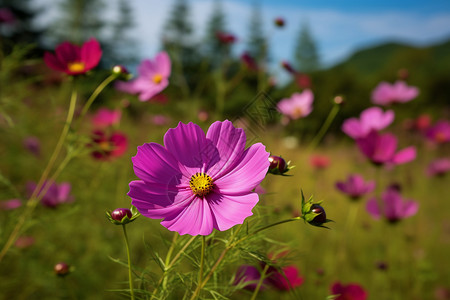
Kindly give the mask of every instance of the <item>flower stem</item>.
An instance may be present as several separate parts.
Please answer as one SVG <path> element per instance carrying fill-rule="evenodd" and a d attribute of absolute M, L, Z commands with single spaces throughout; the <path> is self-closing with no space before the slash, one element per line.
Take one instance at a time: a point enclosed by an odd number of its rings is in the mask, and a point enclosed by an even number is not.
<path fill-rule="evenodd" d="M 201 284 L 201 282 L 203 278 L 204 264 L 205 252 L 206 244 L 206 240 L 205 236 L 202 236 L 202 244 L 201 251 L 200 266 L 198 280 L 198 284 Z"/>
<path fill-rule="evenodd" d="M 104 89 L 107 85 L 117 78 L 117 74 L 112 74 L 106 78 L 94 91 L 89 98 L 83 108 L 80 114 L 79 120 L 82 120 L 86 114 L 92 104 L 98 96 Z"/>
<path fill-rule="evenodd" d="M 335 103 L 325 121 L 319 131 L 313 139 L 311 143 L 308 147 L 310 151 L 314 150 L 320 142 L 325 134 L 328 130 L 331 124 L 338 113 L 340 109 L 340 104 Z"/>
<path fill-rule="evenodd" d="M 165 273 L 169 265 L 171 256 L 175 247 L 176 241 L 178 237 L 179 236 L 177 232 L 174 232 L 174 234 L 171 245 L 168 251 L 165 261 L 165 268 L 164 273 Z M 165 290 L 167 285 L 167 277 L 164 276 L 163 286 L 163 290 Z"/>
<path fill-rule="evenodd" d="M 261 274 L 260 278 L 256 287 L 254 291 L 250 300 L 255 300 L 260 290 L 265 278 L 266 273 L 269 268 L 269 266 L 270 265 L 266 264 Z"/>
<path fill-rule="evenodd" d="M 0 253 L 0 263 L 3 258 L 16 240 L 25 222 L 34 209 L 50 186 L 51 183 L 45 184 L 50 172 L 53 167 L 65 141 L 72 123 L 76 105 L 77 95 L 75 86 L 72 91 L 69 107 L 69 109 L 64 126 L 58 141 L 46 167 L 43 172 L 35 189 L 28 200 L 24 211 L 17 221 L 16 225 L 2 249 Z M 44 185 L 48 186 L 42 189 Z"/>
<path fill-rule="evenodd" d="M 132 274 L 131 263 L 131 259 L 129 245 L 126 229 L 126 225 L 124 224 L 122 225 L 123 229 L 124 237 L 125 238 L 127 254 L 129 271 L 129 283 L 131 299 L 133 300 L 135 299 L 133 285 Z"/>

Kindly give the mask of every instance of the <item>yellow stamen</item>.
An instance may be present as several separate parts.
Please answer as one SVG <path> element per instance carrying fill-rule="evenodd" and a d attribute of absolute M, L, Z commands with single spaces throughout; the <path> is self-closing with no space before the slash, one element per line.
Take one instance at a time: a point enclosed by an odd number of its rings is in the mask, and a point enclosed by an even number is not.
<path fill-rule="evenodd" d="M 298 118 L 302 116 L 303 113 L 301 108 L 297 107 L 293 110 L 292 114 L 294 118 Z"/>
<path fill-rule="evenodd" d="M 111 150 L 111 146 L 109 142 L 107 141 L 101 141 L 98 145 L 101 150 L 105 152 L 109 151 Z"/>
<path fill-rule="evenodd" d="M 198 196 L 202 197 L 208 194 L 212 191 L 213 187 L 213 181 L 212 179 L 209 175 L 202 173 L 197 172 L 196 174 L 192 176 L 189 182 L 189 184 L 194 194 Z"/>
<path fill-rule="evenodd" d="M 69 71 L 74 72 L 83 72 L 85 69 L 85 64 L 82 62 L 71 62 L 73 63 L 69 63 L 68 66 Z"/>
<path fill-rule="evenodd" d="M 161 82 L 163 78 L 161 74 L 156 74 L 152 77 L 152 81 L 156 84 L 162 83 Z"/>

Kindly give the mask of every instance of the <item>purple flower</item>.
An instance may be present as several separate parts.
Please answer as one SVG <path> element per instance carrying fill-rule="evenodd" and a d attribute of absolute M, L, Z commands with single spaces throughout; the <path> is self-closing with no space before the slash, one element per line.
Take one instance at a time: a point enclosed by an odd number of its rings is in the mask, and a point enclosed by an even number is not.
<path fill-rule="evenodd" d="M 418 203 L 412 200 L 407 200 L 402 198 L 398 188 L 394 186 L 389 186 L 386 190 L 381 197 L 381 203 L 375 198 L 371 198 L 367 203 L 366 209 L 369 213 L 374 219 L 378 219 L 383 216 L 390 222 L 394 223 L 400 220 L 414 215 L 417 213 L 419 205 Z"/>
<path fill-rule="evenodd" d="M 118 81 L 115 87 L 121 91 L 133 94 L 139 94 L 139 101 L 147 101 L 167 87 L 169 83 L 168 79 L 171 72 L 171 62 L 169 56 L 166 52 L 159 52 L 153 60 L 146 59 L 139 65 L 138 70 L 139 76 L 135 80 L 127 81 L 128 82 Z"/>
<path fill-rule="evenodd" d="M 295 120 L 304 117 L 308 116 L 312 111 L 312 105 L 314 98 L 312 91 L 307 89 L 300 93 L 295 93 L 289 98 L 283 99 L 278 103 L 277 108 L 280 113 L 287 116 L 291 119 Z"/>
<path fill-rule="evenodd" d="M 360 119 L 352 118 L 345 120 L 342 126 L 342 131 L 354 139 L 361 138 L 367 136 L 372 130 L 379 131 L 385 128 L 390 125 L 393 121 L 395 116 L 393 111 L 389 110 L 385 112 L 379 107 L 372 107 L 363 111 L 360 116 Z"/>
<path fill-rule="evenodd" d="M 356 140 L 358 146 L 361 152 L 370 160 L 377 165 L 396 165 L 406 163 L 411 161 L 415 159 L 416 155 L 416 151 L 415 147 L 411 146 L 397 152 L 397 138 L 392 134 L 388 133 L 384 134 L 380 134 L 373 130 L 370 134 L 363 138 L 360 138 Z"/>
<path fill-rule="evenodd" d="M 208 235 L 215 228 L 221 231 L 226 230 L 237 224 L 242 224 L 245 218 L 252 215 L 252 210 L 259 199 L 258 194 L 252 191 L 265 178 L 269 165 L 269 154 L 261 143 L 255 144 L 245 150 L 246 136 L 242 129 L 234 127 L 229 120 L 223 122 L 217 121 L 211 125 L 206 135 L 198 125 L 192 123 L 186 124 L 181 123 L 175 128 L 168 130 L 164 137 L 164 146 L 154 143 L 147 143 L 139 147 L 136 155 L 132 158 L 135 175 L 142 180 L 131 181 L 129 195 L 132 199 L 132 203 L 142 215 L 154 219 L 165 219 L 160 223 L 165 227 L 182 235 L 186 234 L 195 235 Z"/>
<path fill-rule="evenodd" d="M 30 137 L 26 137 L 23 141 L 23 146 L 34 155 L 37 157 L 39 157 L 41 152 L 41 146 L 40 142 L 38 138 L 33 136 L 28 136 Z"/>
<path fill-rule="evenodd" d="M 291 265 L 282 268 L 279 270 L 273 267 L 269 267 L 266 273 L 266 277 L 263 281 L 263 283 L 261 286 L 261 290 L 262 290 L 268 287 L 272 287 L 281 290 L 290 290 L 295 288 L 301 285 L 304 281 L 303 277 L 299 276 L 299 272 L 297 266 Z M 242 283 L 248 283 L 243 287 L 248 290 L 255 290 L 259 281 L 261 277 L 261 273 L 259 269 L 253 266 L 249 265 L 241 265 L 238 270 L 235 281 L 235 285 Z"/>
<path fill-rule="evenodd" d="M 338 300 L 366 300 L 368 296 L 367 292 L 358 284 L 354 283 L 350 283 L 346 285 L 344 285 L 339 282 L 335 282 L 330 288 L 331 293 L 334 295 L 338 295 L 338 297 L 333 299 Z"/>
<path fill-rule="evenodd" d="M 41 204 L 48 207 L 54 208 L 61 204 L 66 203 L 73 202 L 74 200 L 73 196 L 70 195 L 71 187 L 70 183 L 66 182 L 62 182 L 61 184 L 52 183 L 46 192 L 41 199 Z M 30 181 L 27 185 L 28 194 L 31 196 L 38 185 Z M 37 195 L 40 196 L 44 187 L 49 184 L 46 181 Z"/>
<path fill-rule="evenodd" d="M 429 164 L 427 168 L 427 172 L 426 172 L 428 176 L 444 176 L 450 169 L 450 159 L 446 158 L 440 158 L 442 159 L 437 159 L 433 161 Z"/>
<path fill-rule="evenodd" d="M 340 181 L 336 183 L 336 188 L 342 192 L 346 194 L 351 198 L 355 200 L 358 199 L 368 193 L 372 192 L 375 187 L 375 181 L 369 181 L 366 183 L 361 175 L 356 174 L 348 175 L 347 181 L 345 182 Z"/>
<path fill-rule="evenodd" d="M 8 8 L 0 8 L 0 24 L 4 23 L 5 24 L 14 24 L 16 21 L 16 17 L 12 11 Z"/>
<path fill-rule="evenodd" d="M 438 144 L 442 144 L 446 143 L 450 141 L 450 122 L 446 120 L 441 120 L 439 121 L 438 121 L 426 131 L 426 137 L 431 141 Z"/>
<path fill-rule="evenodd" d="M 20 199 L 9 199 L 11 200 L 0 201 L 0 210 L 13 210 L 18 208 L 22 206 L 22 203 Z"/>
<path fill-rule="evenodd" d="M 398 81 L 394 84 L 390 84 L 386 82 L 382 82 L 373 90 L 372 95 L 372 103 L 379 105 L 389 105 L 393 103 L 403 103 L 408 102 L 412 100 L 418 96 L 419 92 L 418 88 L 413 86 L 409 86 L 403 81 Z"/>
<path fill-rule="evenodd" d="M 93 125 L 98 128 L 105 128 L 116 124 L 120 122 L 121 116 L 121 111 L 119 110 L 112 110 L 105 108 L 100 108 L 93 117 L 92 120 Z"/>
<path fill-rule="evenodd" d="M 255 290 L 259 281 L 261 276 L 260 271 L 256 267 L 249 265 L 243 265 L 238 268 L 234 284 L 236 285 L 240 283 L 249 283 L 244 286 L 245 289 L 252 291 Z M 264 281 L 260 289 L 263 290 L 266 288 Z"/>

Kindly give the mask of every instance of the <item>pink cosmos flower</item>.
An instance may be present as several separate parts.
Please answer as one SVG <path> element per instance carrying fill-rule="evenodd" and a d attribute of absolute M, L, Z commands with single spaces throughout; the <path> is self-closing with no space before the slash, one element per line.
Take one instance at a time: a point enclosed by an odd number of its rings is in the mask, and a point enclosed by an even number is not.
<path fill-rule="evenodd" d="M 415 119 L 405 120 L 404 125 L 405 129 L 412 131 L 421 132 L 423 132 L 429 128 L 431 124 L 431 116 L 428 114 L 422 114 Z"/>
<path fill-rule="evenodd" d="M 365 195 L 373 191 L 375 187 L 375 181 L 369 181 L 366 183 L 361 175 L 355 174 L 351 174 L 353 175 L 349 175 L 346 182 L 340 181 L 336 183 L 336 188 L 353 199 L 356 200 Z"/>
<path fill-rule="evenodd" d="M 339 282 L 334 282 L 330 288 L 331 293 L 334 295 L 340 295 L 334 300 L 366 300 L 368 296 L 367 292 L 358 284 L 356 283 L 350 283 L 346 285 L 344 285 Z"/>
<path fill-rule="evenodd" d="M 389 110 L 385 112 L 379 107 L 372 107 L 363 111 L 360 115 L 360 119 L 352 118 L 345 120 L 342 126 L 342 131 L 354 139 L 361 138 L 367 136 L 372 130 L 379 131 L 385 128 L 390 125 L 393 121 L 395 116 L 393 111 Z"/>
<path fill-rule="evenodd" d="M 151 119 L 153 124 L 159 126 L 167 125 L 170 121 L 170 118 L 164 115 L 153 115 Z"/>
<path fill-rule="evenodd" d="M 175 128 L 168 130 L 164 137 L 164 146 L 154 143 L 148 143 L 138 147 L 137 155 L 132 158 L 135 175 L 141 179 L 130 183 L 130 190 L 128 194 L 132 199 L 132 203 L 142 215 L 154 219 L 163 219 L 161 224 L 168 229 L 177 232 L 182 235 L 186 234 L 195 235 L 208 235 L 215 229 L 222 231 L 226 230 L 237 224 L 242 224 L 245 218 L 252 215 L 252 210 L 259 199 L 258 194 L 252 191 L 265 178 L 269 165 L 269 154 L 261 143 L 255 144 L 245 150 L 246 136 L 242 129 L 234 127 L 230 121 L 226 120 L 222 122 L 218 121 L 212 124 L 205 135 L 202 129 L 197 125 L 192 123 L 186 124 L 181 123 Z"/>
<path fill-rule="evenodd" d="M 93 117 L 92 120 L 93 125 L 98 128 L 105 128 L 116 124 L 120 122 L 121 116 L 121 111 L 119 110 L 111 110 L 107 108 L 100 108 Z"/>
<path fill-rule="evenodd" d="M 398 81 L 392 85 L 386 82 L 382 82 L 373 90 L 372 95 L 372 103 L 379 105 L 389 105 L 393 103 L 403 103 L 408 102 L 412 100 L 418 96 L 419 92 L 418 88 L 413 86 L 409 86 L 403 81 Z"/>
<path fill-rule="evenodd" d="M 20 249 L 24 249 L 29 247 L 33 245 L 35 242 L 35 238 L 31 236 L 22 236 L 18 238 L 14 244 L 14 246 Z"/>
<path fill-rule="evenodd" d="M 381 203 L 375 198 L 371 198 L 367 203 L 366 209 L 369 213 L 374 219 L 378 219 L 383 216 L 391 223 L 394 223 L 402 219 L 415 215 L 418 211 L 419 205 L 418 203 L 412 200 L 404 199 L 402 198 L 398 187 L 394 185 L 390 185 L 386 190 L 381 197 Z"/>
<path fill-rule="evenodd" d="M 280 113 L 287 116 L 291 119 L 295 120 L 304 117 L 308 116 L 312 111 L 312 105 L 314 98 L 312 91 L 307 89 L 300 93 L 295 93 L 289 98 L 283 99 L 278 103 L 277 108 Z"/>
<path fill-rule="evenodd" d="M 443 176 L 448 172 L 450 171 L 450 159 L 446 158 L 440 158 L 442 159 L 437 159 L 433 161 L 429 164 L 427 168 L 427 172 L 426 172 L 428 176 Z"/>
<path fill-rule="evenodd" d="M 426 131 L 426 137 L 431 141 L 437 144 L 442 144 L 446 143 L 450 141 L 450 122 L 446 120 L 441 120 L 439 121 L 438 121 Z"/>
<path fill-rule="evenodd" d="M 360 150 L 369 160 L 376 165 L 397 165 L 409 162 L 415 159 L 416 155 L 416 151 L 415 147 L 411 146 L 397 152 L 397 138 L 392 134 L 388 133 L 384 134 L 380 134 L 375 131 L 371 131 L 366 137 L 356 139 L 356 142 Z"/>
<path fill-rule="evenodd" d="M 57 71 L 63 72 L 69 75 L 77 75 L 84 74 L 98 65 L 102 55 L 102 51 L 99 42 L 93 38 L 83 44 L 81 48 L 69 42 L 64 42 L 57 46 L 55 50 L 55 55 L 47 51 L 44 55 L 44 60 L 48 67 Z"/>
<path fill-rule="evenodd" d="M 0 210 L 13 210 L 18 208 L 22 206 L 22 203 L 20 199 L 9 199 L 11 200 L 0 201 Z"/>
<path fill-rule="evenodd" d="M 66 182 L 59 183 L 61 184 L 52 183 L 45 194 L 41 199 L 41 204 L 47 207 L 54 208 L 61 204 L 65 203 L 69 203 L 74 201 L 74 197 L 70 195 L 71 187 L 70 183 Z M 28 182 L 27 187 L 28 195 L 31 196 L 36 188 L 38 186 L 33 182 Z M 47 181 L 43 186 L 38 194 L 38 197 L 42 192 L 43 188 L 49 183 Z"/>
<path fill-rule="evenodd" d="M 162 91 L 167 87 L 169 83 L 168 79 L 171 72 L 171 63 L 169 55 L 165 52 L 159 52 L 153 60 L 147 59 L 142 61 L 138 68 L 138 78 L 127 82 L 119 81 L 115 84 L 117 89 L 124 92 L 134 94 L 139 94 L 139 101 L 148 101 L 154 96 Z"/>
<path fill-rule="evenodd" d="M 95 130 L 93 133 L 92 142 L 91 146 L 95 147 L 91 154 L 95 159 L 105 161 L 112 160 L 123 155 L 126 151 L 128 147 L 128 140 L 126 136 L 122 132 L 117 131 L 110 133 L 100 130 Z"/>
<path fill-rule="evenodd" d="M 313 168 L 317 170 L 319 170 L 326 169 L 331 163 L 330 159 L 328 156 L 319 154 L 315 154 L 310 157 L 310 163 Z"/>

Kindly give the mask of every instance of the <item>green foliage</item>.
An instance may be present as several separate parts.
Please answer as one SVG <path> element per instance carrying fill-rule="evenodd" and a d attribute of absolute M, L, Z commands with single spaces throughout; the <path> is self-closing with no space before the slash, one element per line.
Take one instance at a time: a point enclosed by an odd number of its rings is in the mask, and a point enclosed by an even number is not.
<path fill-rule="evenodd" d="M 309 27 L 307 23 L 302 23 L 302 25 L 298 37 L 295 49 L 295 62 L 296 66 L 299 71 L 308 73 L 317 70 L 320 66 L 320 62 L 319 55 L 317 49 L 316 44 L 313 38 Z"/>
<path fill-rule="evenodd" d="M 207 25 L 205 40 L 205 54 L 208 58 L 211 64 L 215 66 L 220 66 L 223 62 L 230 54 L 230 46 L 220 42 L 218 38 L 217 39 L 217 34 L 222 32 L 227 32 L 225 15 L 223 11 L 221 0 L 214 0 L 214 6 L 213 11 Z"/>
<path fill-rule="evenodd" d="M 249 28 L 249 32 L 247 40 L 247 50 L 251 56 L 255 58 L 259 62 L 263 62 L 268 58 L 269 50 L 269 46 L 263 31 L 263 21 L 262 21 L 260 4 L 255 1 L 254 5 L 250 19 Z"/>

